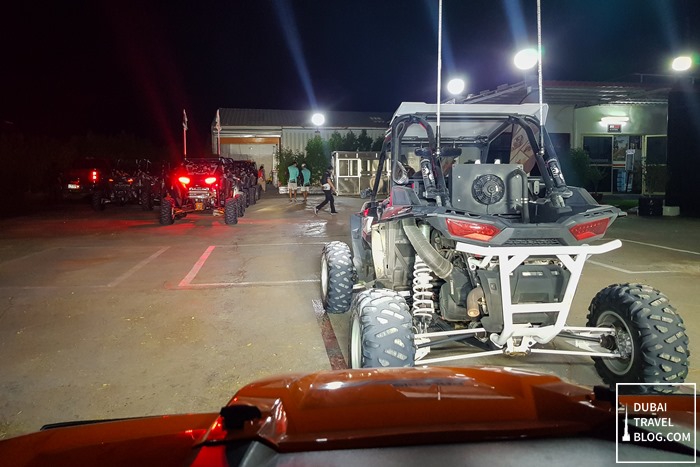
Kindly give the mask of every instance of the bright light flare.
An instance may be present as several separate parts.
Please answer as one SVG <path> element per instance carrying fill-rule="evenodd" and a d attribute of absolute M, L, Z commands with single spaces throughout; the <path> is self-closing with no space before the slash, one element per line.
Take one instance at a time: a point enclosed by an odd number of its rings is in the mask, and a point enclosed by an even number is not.
<path fill-rule="evenodd" d="M 447 91 L 454 95 L 460 95 L 465 90 L 466 85 L 464 80 L 460 78 L 455 78 L 450 80 L 447 84 Z"/>
<path fill-rule="evenodd" d="M 187 185 L 191 182 L 190 178 L 185 176 L 182 176 L 178 178 L 179 182 L 183 184 L 183 185 Z"/>
<path fill-rule="evenodd" d="M 533 48 L 528 48 L 518 52 L 514 57 L 514 63 L 517 68 L 521 70 L 526 70 L 534 68 L 537 64 L 539 58 L 537 50 Z"/>
<path fill-rule="evenodd" d="M 216 183 L 217 179 L 216 177 L 208 177 L 205 179 L 205 183 L 210 185 Z"/>
<path fill-rule="evenodd" d="M 692 58 L 689 56 L 679 56 L 674 59 L 671 66 L 673 70 L 679 72 L 686 71 L 690 69 L 692 65 Z"/>
<path fill-rule="evenodd" d="M 311 122 L 316 126 L 322 126 L 325 122 L 325 117 L 323 114 L 319 113 L 314 113 L 311 118 Z"/>

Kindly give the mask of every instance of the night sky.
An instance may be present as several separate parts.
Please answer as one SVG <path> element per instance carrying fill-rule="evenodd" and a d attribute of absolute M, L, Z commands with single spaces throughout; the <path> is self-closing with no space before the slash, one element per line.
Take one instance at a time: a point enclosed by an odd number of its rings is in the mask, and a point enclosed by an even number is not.
<path fill-rule="evenodd" d="M 0 118 L 3 130 L 58 136 L 125 132 L 149 138 L 161 144 L 178 145 L 181 138 L 182 109 L 186 107 L 190 125 L 188 136 L 194 143 L 207 141 L 209 126 L 218 107 L 343 110 L 393 112 L 402 100 L 434 101 L 436 97 L 437 0 L 316 0 L 142 1 L 70 0 L 63 2 L 13 2 L 2 7 L 0 93 Z M 684 50 L 699 51 L 700 0 L 542 0 L 545 80 L 619 81 L 633 79 L 635 73 L 666 73 L 670 57 Z M 467 78 L 469 93 L 523 80 L 523 75 L 511 66 L 513 53 L 525 45 L 536 45 L 536 0 L 444 0 L 443 78 L 459 73 Z"/>

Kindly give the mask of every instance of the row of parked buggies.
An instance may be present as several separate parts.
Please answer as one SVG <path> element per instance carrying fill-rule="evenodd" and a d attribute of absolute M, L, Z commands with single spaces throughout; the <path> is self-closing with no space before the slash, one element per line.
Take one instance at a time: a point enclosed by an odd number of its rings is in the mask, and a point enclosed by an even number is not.
<path fill-rule="evenodd" d="M 115 166 L 107 165 L 92 161 L 80 170 L 67 174 L 62 183 L 64 195 L 81 193 L 90 197 L 92 208 L 99 212 L 111 205 L 139 204 L 143 210 L 150 211 L 159 206 L 159 223 L 167 226 L 191 213 L 200 212 L 223 217 L 226 224 L 236 224 L 248 206 L 257 202 L 261 194 L 261 188 L 257 183 L 257 167 L 255 162 L 231 159 L 226 157 L 186 158 L 174 168 L 164 165 L 155 168 L 149 160 L 118 161 Z"/>

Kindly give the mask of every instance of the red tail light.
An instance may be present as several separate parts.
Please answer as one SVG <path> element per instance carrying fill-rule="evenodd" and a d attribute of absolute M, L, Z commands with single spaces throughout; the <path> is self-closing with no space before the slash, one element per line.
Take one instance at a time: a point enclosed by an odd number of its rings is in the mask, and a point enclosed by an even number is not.
<path fill-rule="evenodd" d="M 574 237 L 579 241 L 604 234 L 609 224 L 610 220 L 609 217 L 597 220 L 588 222 L 571 227 L 569 230 Z"/>
<path fill-rule="evenodd" d="M 457 220 L 448 218 L 446 221 L 448 230 L 452 235 L 465 238 L 488 242 L 502 230 L 493 225 L 475 222 Z"/>
<path fill-rule="evenodd" d="M 208 177 L 205 179 L 205 183 L 209 185 L 213 184 L 217 182 L 217 178 L 215 177 Z"/>
<path fill-rule="evenodd" d="M 179 182 L 183 184 L 184 185 L 188 185 L 190 182 L 191 181 L 189 177 L 183 176 L 182 176 L 178 178 Z"/>
<path fill-rule="evenodd" d="M 96 170 L 92 170 L 91 174 L 91 178 L 93 182 L 97 182 L 98 180 L 98 171 Z"/>

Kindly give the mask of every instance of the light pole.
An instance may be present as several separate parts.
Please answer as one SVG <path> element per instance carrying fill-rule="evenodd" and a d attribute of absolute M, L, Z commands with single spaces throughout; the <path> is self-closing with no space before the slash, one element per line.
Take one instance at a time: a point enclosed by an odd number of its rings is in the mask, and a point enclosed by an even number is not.
<path fill-rule="evenodd" d="M 216 116 L 216 120 L 215 127 L 217 131 L 217 155 L 220 156 L 221 154 L 221 150 L 220 135 L 221 131 L 220 114 L 219 109 L 217 109 Z"/>
<path fill-rule="evenodd" d="M 184 159 L 188 158 L 187 157 L 187 142 L 186 133 L 188 129 L 188 121 L 185 109 L 183 109 L 183 124 L 182 122 L 183 130 L 183 151 Z"/>

